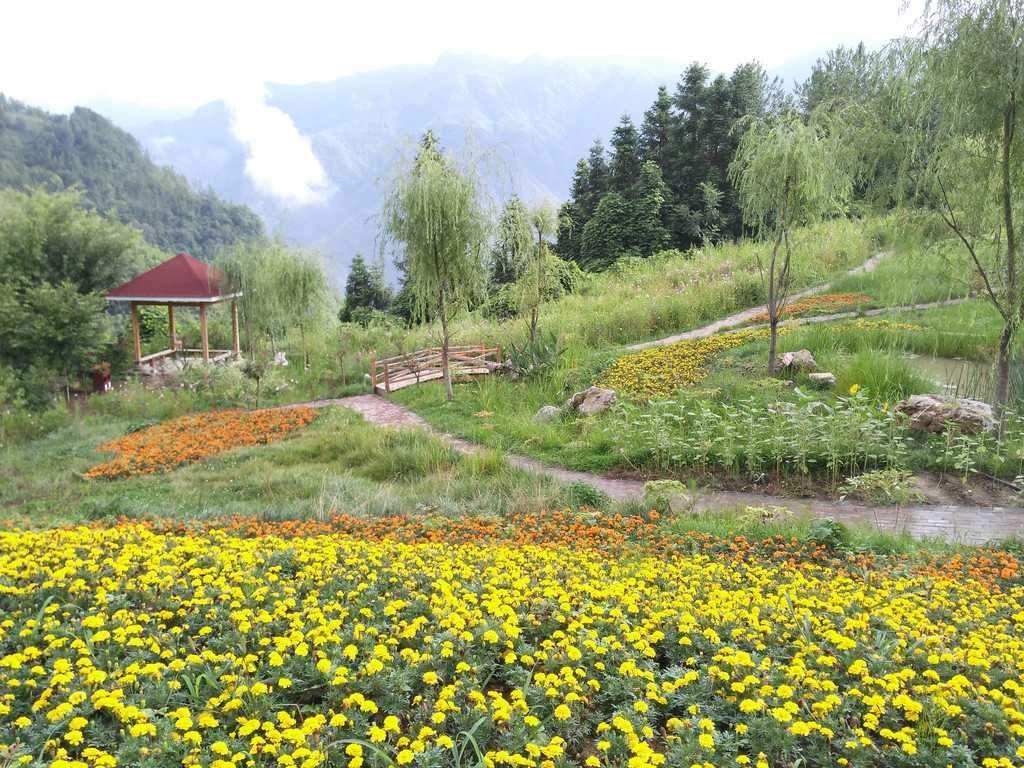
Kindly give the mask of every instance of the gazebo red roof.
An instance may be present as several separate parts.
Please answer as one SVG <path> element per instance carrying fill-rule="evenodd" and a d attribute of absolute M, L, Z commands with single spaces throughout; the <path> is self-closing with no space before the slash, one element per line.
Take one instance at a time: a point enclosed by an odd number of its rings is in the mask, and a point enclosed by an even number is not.
<path fill-rule="evenodd" d="M 158 302 L 166 303 L 187 302 L 210 303 L 230 298 L 233 294 L 221 292 L 219 271 L 191 256 L 181 253 L 107 293 L 106 298 L 110 300 Z"/>

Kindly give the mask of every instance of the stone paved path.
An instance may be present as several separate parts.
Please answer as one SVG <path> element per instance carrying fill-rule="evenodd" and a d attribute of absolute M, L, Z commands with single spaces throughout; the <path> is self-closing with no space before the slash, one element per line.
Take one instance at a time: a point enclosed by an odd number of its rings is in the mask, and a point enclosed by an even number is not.
<path fill-rule="evenodd" d="M 981 544 L 1015 535 L 1024 537 L 1024 508 L 935 506 L 922 506 L 903 508 L 872 508 L 857 503 L 810 499 L 786 499 L 747 493 L 717 492 L 698 492 L 697 498 L 681 500 L 697 509 L 714 509 L 741 505 L 785 507 L 793 512 L 794 516 L 831 517 L 848 525 L 873 524 L 878 530 L 905 531 L 917 537 L 942 537 L 950 541 L 972 544 Z M 362 395 L 332 400 L 322 400 L 304 404 L 314 407 L 340 405 L 358 411 L 369 422 L 385 427 L 429 429 L 464 453 L 479 449 L 476 445 L 437 431 L 424 419 L 403 406 L 386 400 L 380 395 Z M 642 495 L 643 481 L 616 479 L 549 466 L 524 456 L 512 455 L 507 458 L 513 466 L 557 477 L 567 482 L 580 481 L 593 485 L 615 499 L 625 499 Z M 694 330 L 663 339 L 627 347 L 635 349 L 713 335 L 724 328 L 743 323 L 765 311 L 764 307 L 757 307 Z M 881 252 L 848 274 L 872 270 L 889 252 Z M 817 322 L 853 316 L 857 313 L 841 313 L 805 319 L 804 322 Z M 830 284 L 824 284 L 792 296 L 793 301 L 828 289 Z M 952 302 L 933 302 L 895 309 L 924 309 Z M 890 309 L 865 311 L 869 315 L 879 314 Z"/>

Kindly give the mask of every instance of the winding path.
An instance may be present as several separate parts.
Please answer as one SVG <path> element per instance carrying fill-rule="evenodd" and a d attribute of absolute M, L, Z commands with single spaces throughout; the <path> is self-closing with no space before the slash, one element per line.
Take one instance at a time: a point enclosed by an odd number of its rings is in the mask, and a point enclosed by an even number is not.
<path fill-rule="evenodd" d="M 749 493 L 697 492 L 696 498 L 684 500 L 696 510 L 711 509 L 743 505 L 786 507 L 796 516 L 831 517 L 848 525 L 873 525 L 877 530 L 905 531 L 917 537 L 941 537 L 947 540 L 976 545 L 1013 536 L 1024 537 L 1024 507 L 944 506 L 919 506 L 904 508 L 875 508 L 856 503 L 813 499 L 787 499 Z M 385 427 L 427 429 L 465 454 L 479 449 L 477 445 L 434 429 L 430 423 L 404 406 L 391 402 L 376 393 L 330 400 L 320 400 L 303 404 L 312 407 L 339 405 L 358 411 L 368 422 Z M 641 496 L 644 488 L 644 481 L 606 478 L 602 476 L 550 466 L 521 455 L 508 455 L 508 460 L 513 466 L 556 477 L 566 482 L 583 481 L 619 500 Z M 755 307 L 702 327 L 666 338 L 627 347 L 631 350 L 713 335 L 726 328 L 744 323 L 765 311 L 765 307 Z M 960 301 L 955 299 L 947 302 L 931 302 L 904 307 L 869 310 L 863 314 L 873 315 L 892 310 L 922 309 Z M 847 274 L 870 271 L 891 252 L 881 252 Z M 857 315 L 851 312 L 805 318 L 802 322 L 819 322 Z M 830 282 L 794 295 L 795 300 L 829 289 Z"/>

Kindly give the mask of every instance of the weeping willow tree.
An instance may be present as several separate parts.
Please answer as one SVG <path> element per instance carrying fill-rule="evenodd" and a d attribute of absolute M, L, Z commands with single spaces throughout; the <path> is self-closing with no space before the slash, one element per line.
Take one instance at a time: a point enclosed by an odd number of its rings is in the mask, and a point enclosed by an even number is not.
<path fill-rule="evenodd" d="M 789 297 L 792 257 L 795 245 L 794 230 L 830 214 L 841 211 L 852 190 L 852 176 L 845 161 L 845 152 L 835 133 L 829 130 L 822 113 L 814 112 L 806 119 L 794 111 L 783 114 L 772 114 L 762 120 L 749 120 L 741 137 L 735 158 L 729 170 L 729 179 L 737 189 L 745 225 L 754 228 L 763 241 L 771 245 L 771 252 L 764 257 L 758 249 L 756 256 L 765 297 L 770 330 L 768 371 L 774 371 L 778 324 Z"/>
<path fill-rule="evenodd" d="M 383 194 L 383 205 L 379 220 L 381 241 L 394 249 L 398 266 L 404 270 L 404 280 L 412 298 L 414 317 L 421 320 L 430 317 L 441 325 L 443 375 L 448 402 L 454 401 L 449 362 L 452 318 L 484 294 L 486 287 L 485 253 L 491 227 L 492 211 L 482 169 L 487 170 L 496 159 L 490 154 L 478 155 L 469 139 L 462 160 L 441 147 L 432 131 L 428 131 L 416 145 L 407 140 L 397 147 L 397 161 L 377 180 Z"/>
<path fill-rule="evenodd" d="M 995 399 L 1001 412 L 1008 403 L 1010 370 L 1016 341 L 1024 321 L 1024 260 L 1016 250 L 1024 231 L 1024 10 L 1022 0 L 929 0 L 920 21 L 920 35 L 894 45 L 889 80 L 898 112 L 874 142 L 878 147 L 892 147 L 901 161 L 905 202 L 937 213 L 960 244 L 982 286 L 982 293 L 999 313 L 1004 325 L 999 337 Z"/>

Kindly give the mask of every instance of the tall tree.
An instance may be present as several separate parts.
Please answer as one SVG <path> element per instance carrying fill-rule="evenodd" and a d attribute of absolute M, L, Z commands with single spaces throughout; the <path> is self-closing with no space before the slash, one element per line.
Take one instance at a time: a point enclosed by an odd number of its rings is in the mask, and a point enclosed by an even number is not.
<path fill-rule="evenodd" d="M 491 249 L 490 282 L 492 290 L 514 282 L 520 278 L 525 270 L 531 239 L 528 211 L 521 199 L 514 193 L 504 205 L 496 227 L 495 241 Z"/>
<path fill-rule="evenodd" d="M 485 180 L 480 165 L 494 159 L 489 156 L 480 157 L 468 139 L 463 159 L 442 148 L 434 134 L 429 130 L 416 145 L 408 140 L 398 146 L 396 162 L 378 179 L 383 195 L 380 230 L 383 242 L 392 246 L 405 266 L 406 286 L 410 289 L 417 314 L 422 318 L 428 313 L 441 323 L 443 375 L 448 402 L 454 401 L 449 360 L 452 318 L 485 291 L 485 272 L 483 260 L 490 229 L 491 213 Z"/>
<path fill-rule="evenodd" d="M 638 177 L 630 189 L 628 201 L 630 212 L 629 249 L 643 257 L 648 257 L 663 249 L 668 242 L 669 234 L 663 224 L 662 211 L 666 196 L 666 189 L 659 166 L 654 161 L 646 161 L 639 170 Z"/>
<path fill-rule="evenodd" d="M 813 113 L 808 123 L 795 110 L 782 114 L 774 114 L 763 120 L 749 119 L 741 136 L 735 160 L 730 167 L 730 176 L 738 191 L 745 223 L 756 229 L 765 245 L 772 248 L 767 256 L 755 250 L 765 296 L 770 329 L 769 370 L 774 372 L 778 322 L 789 297 L 792 255 L 796 244 L 792 236 L 795 228 L 840 210 L 850 194 L 852 178 L 835 134 L 830 132 L 822 116 Z"/>
<path fill-rule="evenodd" d="M 628 114 L 624 114 L 621 118 L 619 125 L 613 130 L 612 143 L 612 155 L 609 169 L 610 173 L 609 184 L 611 190 L 624 194 L 637 180 L 641 163 L 640 136 Z"/>
<path fill-rule="evenodd" d="M 287 324 L 287 311 L 278 288 L 278 276 L 283 272 L 285 263 L 289 257 L 287 245 L 281 237 L 259 237 L 222 249 L 213 263 L 224 276 L 232 291 L 238 291 L 242 294 L 238 301 L 241 325 L 246 334 L 246 344 L 250 357 L 254 357 L 262 347 L 263 339 L 269 340 L 271 351 L 276 353 L 277 338 L 282 334 Z"/>
<path fill-rule="evenodd" d="M 850 103 L 865 103 L 869 100 L 871 91 L 870 85 L 873 56 L 867 52 L 862 41 L 854 48 L 848 48 L 841 45 L 827 53 L 826 57 L 817 59 L 811 74 L 798 90 L 797 98 L 802 111 L 808 113 L 825 103 L 830 111 L 841 110 Z"/>
<path fill-rule="evenodd" d="M 656 162 L 663 174 L 669 169 L 669 145 L 670 135 L 675 118 L 672 112 L 672 101 L 668 94 L 667 87 L 663 85 L 659 87 L 655 103 L 645 112 L 640 135 L 640 147 L 643 160 Z"/>
<path fill-rule="evenodd" d="M 882 139 L 897 144 L 906 186 L 939 214 L 958 240 L 985 287 L 983 291 L 1004 321 L 999 340 L 995 399 L 1001 410 L 1007 403 L 1010 367 L 1014 343 L 1024 319 L 1024 264 L 1017 253 L 1024 202 L 1024 112 L 1024 7 L 1019 0 L 935 0 L 926 4 L 918 38 L 905 41 L 897 49 L 891 81 L 900 87 L 902 132 L 888 131 Z"/>
<path fill-rule="evenodd" d="M 316 251 L 307 250 L 300 247 L 290 249 L 287 258 L 283 261 L 281 270 L 276 277 L 276 284 L 281 304 L 285 309 L 290 322 L 299 326 L 310 397 L 315 398 L 309 350 L 306 334 L 306 328 L 309 323 L 316 320 L 324 306 L 327 290 L 328 282 L 321 255 Z"/>
<path fill-rule="evenodd" d="M 345 302 L 339 314 L 339 321 L 350 322 L 353 318 L 353 311 L 362 308 L 384 312 L 389 308 L 391 297 L 391 290 L 385 282 L 382 269 L 375 269 L 367 265 L 361 254 L 356 254 L 351 264 L 345 287 Z"/>

